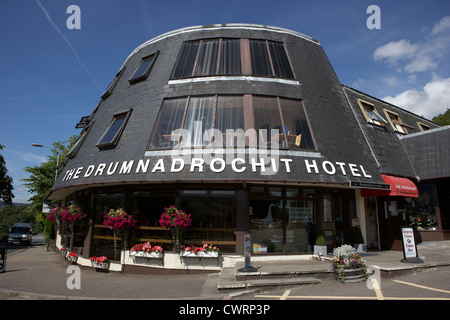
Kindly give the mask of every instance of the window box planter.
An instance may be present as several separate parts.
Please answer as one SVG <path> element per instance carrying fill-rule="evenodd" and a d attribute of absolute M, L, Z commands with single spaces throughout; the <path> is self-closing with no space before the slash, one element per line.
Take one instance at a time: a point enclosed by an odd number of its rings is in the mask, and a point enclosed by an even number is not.
<path fill-rule="evenodd" d="M 109 269 L 109 265 L 110 265 L 109 261 L 101 263 L 96 262 L 92 261 L 91 262 L 91 266 L 95 268 L 107 270 L 105 269 Z"/>
<path fill-rule="evenodd" d="M 159 259 L 163 258 L 163 253 L 159 252 L 148 252 L 150 253 L 144 252 L 137 252 L 131 251 L 130 254 L 130 256 L 140 258 L 140 257 L 144 258 L 148 258 Z"/>
<path fill-rule="evenodd" d="M 197 253 L 186 251 L 182 251 L 181 253 L 180 251 L 180 256 L 183 257 L 203 258 L 216 258 L 220 255 L 219 254 L 218 252 L 202 252 L 202 251 Z"/>

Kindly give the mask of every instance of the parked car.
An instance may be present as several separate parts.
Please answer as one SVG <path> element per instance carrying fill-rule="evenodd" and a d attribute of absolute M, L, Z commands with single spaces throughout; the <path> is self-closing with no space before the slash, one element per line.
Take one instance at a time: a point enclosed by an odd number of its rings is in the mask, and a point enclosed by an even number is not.
<path fill-rule="evenodd" d="M 32 228 L 30 224 L 28 223 L 16 223 L 10 228 L 8 236 L 8 244 L 11 245 L 31 245 L 32 237 Z"/>

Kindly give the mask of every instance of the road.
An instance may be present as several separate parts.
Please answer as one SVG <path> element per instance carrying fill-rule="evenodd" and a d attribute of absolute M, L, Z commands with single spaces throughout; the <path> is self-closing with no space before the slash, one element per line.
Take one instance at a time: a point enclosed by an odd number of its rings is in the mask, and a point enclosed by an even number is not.
<path fill-rule="evenodd" d="M 450 266 L 426 269 L 412 274 L 379 279 L 379 286 L 374 289 L 369 289 L 365 282 L 359 283 L 341 283 L 331 278 L 321 279 L 321 284 L 303 286 L 251 293 L 240 297 L 237 299 L 274 300 L 370 300 L 402 300 L 413 301 L 417 300 L 421 301 L 434 300 L 450 300 Z"/>

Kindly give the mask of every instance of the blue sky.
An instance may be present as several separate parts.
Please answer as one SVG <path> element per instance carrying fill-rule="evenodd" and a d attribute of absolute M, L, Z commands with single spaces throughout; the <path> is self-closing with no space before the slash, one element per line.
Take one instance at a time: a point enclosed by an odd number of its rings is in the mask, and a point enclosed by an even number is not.
<path fill-rule="evenodd" d="M 80 133 L 75 126 L 82 116 L 89 115 L 97 105 L 101 95 L 133 49 L 144 42 L 163 33 L 186 26 L 222 23 L 252 23 L 276 26 L 298 31 L 319 40 L 342 83 L 429 118 L 444 112 L 450 105 L 450 0 L 389 1 L 385 0 L 289 0 L 268 1 L 264 0 L 192 0 L 188 1 L 114 0 L 0 0 L 0 144 L 7 146 L 3 151 L 9 174 L 14 180 L 15 202 L 24 202 L 31 196 L 20 180 L 27 177 L 24 167 L 38 165 L 47 159 L 50 149 L 32 147 L 32 142 L 50 146 L 53 142 L 67 140 L 71 135 Z M 66 23 L 71 14 L 65 13 L 70 5 L 77 5 L 81 11 L 81 29 L 68 29 Z M 371 14 L 366 12 L 370 4 L 380 7 L 381 29 L 369 29 L 366 23 Z"/>

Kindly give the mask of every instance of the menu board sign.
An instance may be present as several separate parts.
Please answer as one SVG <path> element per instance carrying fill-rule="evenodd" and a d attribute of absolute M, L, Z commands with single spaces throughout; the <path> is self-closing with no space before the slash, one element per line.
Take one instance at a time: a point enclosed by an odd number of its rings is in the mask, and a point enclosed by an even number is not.
<path fill-rule="evenodd" d="M 417 247 L 415 242 L 414 231 L 412 228 L 408 227 L 403 227 L 402 230 L 402 236 L 403 248 L 404 260 L 401 261 L 403 262 L 418 263 L 423 263 L 423 261 L 419 258 L 418 257 Z"/>

